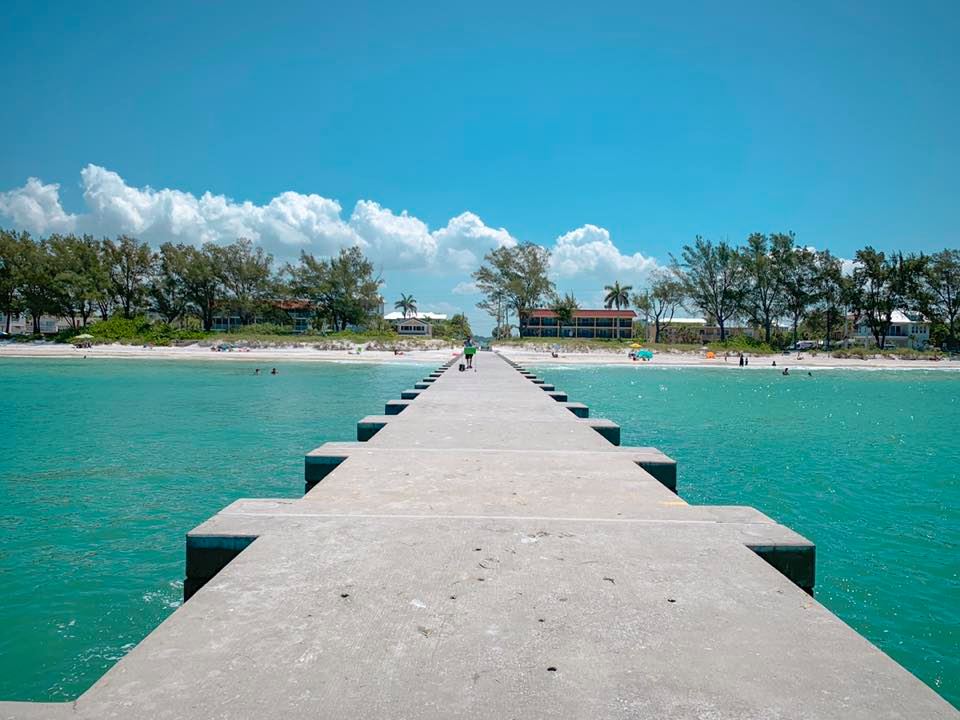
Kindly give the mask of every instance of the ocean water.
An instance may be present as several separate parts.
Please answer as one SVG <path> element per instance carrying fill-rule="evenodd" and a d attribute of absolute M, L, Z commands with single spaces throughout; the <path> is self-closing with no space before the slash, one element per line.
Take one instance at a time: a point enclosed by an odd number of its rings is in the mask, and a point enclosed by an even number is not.
<path fill-rule="evenodd" d="M 297 497 L 302 491 L 302 453 L 327 440 L 353 440 L 358 417 L 382 411 L 382 405 L 424 374 L 425 367 L 284 363 L 279 376 L 252 376 L 253 363 L 213 362 L 8 360 L 0 362 L 0 428 L 4 442 L 0 460 L 0 583 L 0 699 L 62 700 L 76 697 L 175 608 L 181 597 L 185 532 L 238 497 Z M 821 371 L 784 378 L 771 369 L 563 368 L 545 367 L 539 374 L 590 406 L 592 415 L 621 422 L 624 444 L 656 445 L 679 460 L 679 494 L 692 503 L 750 504 L 815 541 L 818 546 L 818 599 L 952 702 L 960 705 L 960 373 Z"/>
<path fill-rule="evenodd" d="M 0 538 L 0 700 L 63 700 L 77 697 L 176 608 L 181 600 L 185 533 L 239 497 L 297 497 L 303 494 L 303 453 L 328 440 L 355 440 L 356 422 L 362 415 L 383 413 L 383 403 L 422 377 L 430 365 L 336 365 L 324 363 L 282 363 L 278 376 L 253 376 L 254 363 L 239 362 L 7 360 L 0 361 Z"/>
<path fill-rule="evenodd" d="M 622 424 L 622 445 L 655 445 L 678 461 L 678 494 L 690 503 L 751 505 L 814 541 L 817 546 L 817 599 L 955 705 L 960 707 L 960 373 L 933 371 L 866 371 L 848 370 L 799 372 L 784 378 L 776 368 L 722 369 L 661 368 L 643 365 L 624 368 L 545 368 L 537 373 L 591 408 L 591 417 L 606 417 Z"/>

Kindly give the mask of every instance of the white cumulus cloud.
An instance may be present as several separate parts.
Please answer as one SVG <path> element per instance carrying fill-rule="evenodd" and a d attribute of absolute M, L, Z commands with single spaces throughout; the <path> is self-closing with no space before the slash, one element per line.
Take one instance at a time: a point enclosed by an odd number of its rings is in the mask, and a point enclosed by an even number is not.
<path fill-rule="evenodd" d="M 581 275 L 589 275 L 609 279 L 618 279 L 619 274 L 626 277 L 644 274 L 656 268 L 657 264 L 655 260 L 638 252 L 631 254 L 623 254 L 613 242 L 607 229 L 589 223 L 557 238 L 551 250 L 551 269 L 558 278 L 565 278 Z"/>
<path fill-rule="evenodd" d="M 462 281 L 452 288 L 451 293 L 457 295 L 470 295 L 479 294 L 479 289 L 476 283 L 472 281 Z"/>
<path fill-rule="evenodd" d="M 488 250 L 517 242 L 505 229 L 487 227 L 477 215 L 467 211 L 449 220 L 446 226 L 432 232 L 424 221 L 404 211 L 396 213 L 371 200 L 359 200 L 347 219 L 339 202 L 319 195 L 285 191 L 262 206 L 206 192 L 200 196 L 174 189 L 130 186 L 117 172 L 90 163 L 80 172 L 85 211 L 75 214 L 67 213 L 61 204 L 58 184 L 46 184 L 32 177 L 22 187 L 0 193 L 0 216 L 8 219 L 18 228 L 42 235 L 54 232 L 83 232 L 108 236 L 127 234 L 155 244 L 169 241 L 199 244 L 207 242 L 226 244 L 242 236 L 251 239 L 280 258 L 296 257 L 300 250 L 326 256 L 344 247 L 360 246 L 386 269 L 428 269 L 446 274 L 474 269 Z"/>
<path fill-rule="evenodd" d="M 39 234 L 72 232 L 75 228 L 76 217 L 65 212 L 59 201 L 59 184 L 45 184 L 36 178 L 29 178 L 23 187 L 6 192 L 0 192 L 0 215 L 10 218 L 18 229 L 25 229 Z"/>

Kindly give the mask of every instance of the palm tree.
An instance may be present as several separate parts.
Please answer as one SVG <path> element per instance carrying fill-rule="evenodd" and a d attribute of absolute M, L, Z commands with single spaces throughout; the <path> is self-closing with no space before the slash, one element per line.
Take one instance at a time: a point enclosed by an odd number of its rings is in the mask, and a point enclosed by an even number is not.
<path fill-rule="evenodd" d="M 618 281 L 611 285 L 605 286 L 604 290 L 608 292 L 604 299 L 605 306 L 608 310 L 615 305 L 618 311 L 623 307 L 629 307 L 629 293 L 633 287 L 629 285 L 621 286 Z"/>
<path fill-rule="evenodd" d="M 401 311 L 405 320 L 408 316 L 408 314 L 416 314 L 417 310 L 417 306 L 415 298 L 411 295 L 402 294 L 400 300 L 396 301 L 394 305 L 395 309 Z"/>

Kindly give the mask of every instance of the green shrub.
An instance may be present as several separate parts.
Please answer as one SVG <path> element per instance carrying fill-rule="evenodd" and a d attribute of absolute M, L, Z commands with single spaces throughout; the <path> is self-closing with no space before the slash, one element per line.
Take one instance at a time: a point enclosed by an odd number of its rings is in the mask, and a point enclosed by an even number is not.
<path fill-rule="evenodd" d="M 775 352 L 769 345 L 762 341 L 746 335 L 737 335 L 720 342 L 709 343 L 709 348 L 715 351 L 719 350 L 768 354 Z"/>

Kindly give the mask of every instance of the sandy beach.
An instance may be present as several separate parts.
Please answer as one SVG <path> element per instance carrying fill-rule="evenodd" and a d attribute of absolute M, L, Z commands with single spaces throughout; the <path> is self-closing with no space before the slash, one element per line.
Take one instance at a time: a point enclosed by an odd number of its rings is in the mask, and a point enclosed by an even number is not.
<path fill-rule="evenodd" d="M 365 350 L 358 354 L 347 350 L 321 350 L 308 346 L 293 346 L 269 348 L 253 348 L 243 351 L 215 352 L 208 346 L 192 345 L 184 347 L 149 347 L 117 344 L 101 345 L 80 349 L 67 344 L 42 343 L 28 344 L 9 343 L 0 345 L 0 361 L 4 358 L 121 359 L 261 362 L 266 365 L 286 361 L 306 362 L 367 363 L 440 363 L 450 358 L 454 353 L 451 349 L 406 351 L 396 356 L 392 351 Z"/>
<path fill-rule="evenodd" d="M 788 354 L 749 356 L 749 363 L 745 368 L 740 368 L 737 354 L 732 352 L 726 359 L 722 354 L 713 359 L 707 359 L 702 352 L 669 351 L 656 353 L 652 361 L 645 362 L 629 360 L 626 352 L 593 351 L 576 353 L 562 352 L 555 359 L 550 353 L 524 348 L 509 347 L 501 350 L 502 354 L 526 366 L 543 365 L 578 365 L 656 367 L 724 368 L 740 370 L 770 370 L 775 361 L 777 369 L 788 368 L 792 371 L 819 369 L 908 370 L 960 370 L 960 361 L 943 360 L 933 361 L 927 359 L 911 360 L 878 357 L 869 359 L 849 358 L 835 358 L 826 353 L 812 354 L 805 352 L 798 357 L 796 351 Z"/>
<path fill-rule="evenodd" d="M 214 352 L 207 346 L 194 345 L 183 347 L 150 347 L 116 344 L 77 349 L 70 345 L 49 343 L 0 343 L 0 358 L 123 359 L 261 362 L 265 364 L 284 362 L 385 363 L 413 364 L 420 363 L 441 363 L 458 353 L 452 349 L 407 350 L 401 354 L 380 350 L 364 350 L 358 354 L 347 350 L 317 349 L 310 346 L 293 346 Z M 719 368 L 758 370 L 771 368 L 774 360 L 778 368 L 790 367 L 791 371 L 819 369 L 912 370 L 935 370 L 960 371 L 960 361 L 945 359 L 934 361 L 928 359 L 908 360 L 878 357 L 869 359 L 835 358 L 825 353 L 816 354 L 802 353 L 799 360 L 796 353 L 776 355 L 751 356 L 747 368 L 740 368 L 736 354 L 709 359 L 699 352 L 658 352 L 651 362 L 630 361 L 625 351 L 594 350 L 589 352 L 562 352 L 555 359 L 550 353 L 525 347 L 506 346 L 493 349 L 505 356 L 529 366 L 548 365 Z"/>

